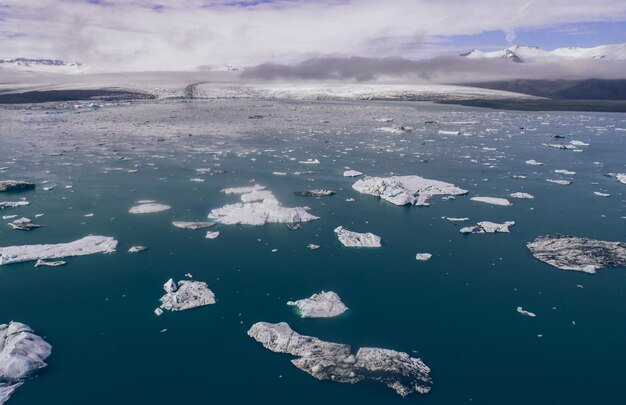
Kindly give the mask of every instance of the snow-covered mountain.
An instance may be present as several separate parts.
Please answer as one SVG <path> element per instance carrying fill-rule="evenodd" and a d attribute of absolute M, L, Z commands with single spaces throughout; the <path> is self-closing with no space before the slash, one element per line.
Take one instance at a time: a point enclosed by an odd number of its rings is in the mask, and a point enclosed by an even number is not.
<path fill-rule="evenodd" d="M 626 60 L 626 43 L 620 44 L 604 45 L 591 48 L 583 48 L 575 47 L 559 48 L 549 51 L 533 46 L 517 45 L 501 50 L 486 52 L 475 49 L 460 56 L 476 59 L 507 59 L 517 63 L 530 62 L 542 62 L 564 60 L 577 60 L 592 59 L 615 60 Z"/>
<path fill-rule="evenodd" d="M 87 67 L 77 62 L 71 62 L 55 59 L 27 58 L 18 57 L 19 58 L 4 59 L 0 59 L 0 70 L 4 69 L 14 71 L 25 71 L 45 73 L 81 73 L 86 71 Z"/>

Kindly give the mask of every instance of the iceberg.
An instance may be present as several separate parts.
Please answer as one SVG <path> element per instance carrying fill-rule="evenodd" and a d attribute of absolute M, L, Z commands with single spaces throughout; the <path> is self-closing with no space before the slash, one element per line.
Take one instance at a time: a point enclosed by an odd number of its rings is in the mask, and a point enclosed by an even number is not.
<path fill-rule="evenodd" d="M 241 203 L 229 204 L 221 208 L 213 209 L 207 217 L 223 224 L 234 224 L 263 225 L 269 223 L 287 223 L 306 222 L 319 219 L 308 212 L 310 207 L 284 207 L 275 197 L 271 192 L 266 190 L 263 186 L 256 185 L 251 187 L 231 188 L 221 190 L 227 194 L 240 194 Z"/>
<path fill-rule="evenodd" d="M 298 334 L 285 322 L 277 323 L 257 322 L 248 331 L 248 335 L 263 345 L 266 349 L 279 353 L 286 353 L 298 357 L 291 362 L 298 368 L 319 380 L 331 380 L 337 382 L 354 384 L 361 381 L 368 380 L 378 381 L 386 385 L 403 397 L 416 392 L 426 394 L 431 390 L 432 380 L 429 374 L 431 370 L 419 359 L 410 357 L 407 353 L 387 349 L 368 347 L 361 348 L 353 355 L 351 345 L 323 341 L 317 338 Z"/>
<path fill-rule="evenodd" d="M 460 233 L 467 234 L 473 233 L 477 234 L 482 233 L 509 233 L 509 227 L 514 225 L 516 221 L 507 221 L 503 223 L 496 223 L 488 221 L 477 222 L 477 225 L 473 226 L 465 227 L 460 229 Z"/>
<path fill-rule="evenodd" d="M 349 247 L 381 247 L 381 238 L 373 233 L 361 233 L 350 231 L 340 226 L 333 231 L 337 234 L 339 240 L 344 246 Z"/>
<path fill-rule="evenodd" d="M 35 184 L 30 182 L 15 180 L 4 180 L 0 182 L 0 192 L 20 191 L 29 190 L 35 189 Z"/>
<path fill-rule="evenodd" d="M 609 176 L 614 177 L 621 183 L 624 184 L 626 184 L 626 173 L 609 173 Z"/>
<path fill-rule="evenodd" d="M 480 202 L 486 203 L 494 205 L 505 206 L 510 206 L 511 204 L 508 200 L 504 198 L 486 197 L 477 196 L 475 197 L 471 197 L 470 200 Z"/>
<path fill-rule="evenodd" d="M 14 229 L 18 230 L 22 230 L 29 231 L 38 228 L 42 227 L 42 225 L 35 224 L 28 218 L 22 217 L 11 222 L 7 224 Z"/>
<path fill-rule="evenodd" d="M 534 199 L 534 196 L 530 194 L 522 192 L 514 192 L 516 193 L 512 193 L 509 195 L 513 198 L 522 199 Z"/>
<path fill-rule="evenodd" d="M 171 206 L 164 204 L 157 203 L 153 202 L 138 202 L 140 203 L 134 206 L 129 209 L 129 213 L 134 214 L 140 214 L 155 213 L 164 211 L 169 210 Z"/>
<path fill-rule="evenodd" d="M 322 291 L 321 293 L 315 294 L 308 298 L 295 301 L 288 301 L 287 305 L 292 306 L 296 306 L 302 318 L 325 318 L 338 316 L 348 310 L 348 307 L 344 305 L 339 296 L 334 292 L 330 291 L 328 292 Z"/>
<path fill-rule="evenodd" d="M 80 256 L 101 253 L 111 253 L 115 251 L 118 243 L 114 238 L 110 237 L 94 235 L 91 235 L 69 243 L 51 244 L 27 245 L 18 246 L 0 247 L 0 265 L 29 261 L 52 259 L 57 259 L 74 256 Z"/>
<path fill-rule="evenodd" d="M 536 314 L 534 313 L 523 309 L 522 307 L 518 306 L 516 309 L 517 312 L 524 316 L 532 317 L 536 317 Z"/>
<path fill-rule="evenodd" d="M 212 222 L 195 222 L 177 221 L 173 221 L 172 224 L 175 227 L 183 229 L 187 229 L 194 230 L 201 229 L 213 226 L 216 223 Z"/>
<path fill-rule="evenodd" d="M 38 370 L 47 366 L 45 361 L 51 354 L 51 345 L 35 334 L 31 328 L 24 324 L 17 322 L 11 322 L 8 324 L 0 324 L 0 405 L 5 403 L 17 388 L 21 385 Z"/>
<path fill-rule="evenodd" d="M 206 283 L 197 281 L 187 280 L 182 280 L 176 283 L 171 278 L 162 286 L 167 293 L 160 299 L 161 303 L 160 308 L 172 311 L 180 311 L 213 304 L 216 302 L 214 293 L 209 289 Z"/>
<path fill-rule="evenodd" d="M 626 242 L 613 242 L 556 234 L 558 235 L 546 235 L 537 237 L 534 241 L 526 245 L 535 258 L 563 270 L 571 270 L 594 274 L 598 269 L 612 267 L 626 267 Z"/>
<path fill-rule="evenodd" d="M 20 201 L 10 201 L 0 202 L 0 210 L 7 208 L 11 208 L 23 206 L 28 206 L 30 203 L 27 201 L 24 200 Z"/>
<path fill-rule="evenodd" d="M 343 174 L 344 177 L 358 177 L 362 175 L 363 175 L 363 173 L 355 170 L 345 170 Z"/>
<path fill-rule="evenodd" d="M 415 204 L 413 205 L 424 206 L 430 205 L 427 202 L 430 197 L 437 195 L 462 195 L 468 192 L 452 184 L 441 181 L 427 179 L 419 176 L 393 176 L 388 178 L 374 177 L 366 177 L 355 182 L 352 187 L 360 193 L 373 195 L 381 198 L 393 204 L 398 205 Z"/>

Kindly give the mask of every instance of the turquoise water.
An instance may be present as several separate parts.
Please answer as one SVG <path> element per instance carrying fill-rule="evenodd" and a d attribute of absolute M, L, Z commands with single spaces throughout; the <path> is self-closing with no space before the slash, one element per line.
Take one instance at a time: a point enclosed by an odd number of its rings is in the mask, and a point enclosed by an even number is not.
<path fill-rule="evenodd" d="M 115 237 L 120 243 L 115 254 L 69 258 L 66 267 L 34 269 L 31 262 L 0 267 L 0 322 L 23 321 L 54 346 L 49 366 L 15 392 L 9 404 L 245 403 L 302 404 L 330 403 L 519 404 L 535 403 L 620 404 L 624 401 L 626 314 L 626 269 L 604 269 L 593 275 L 559 270 L 533 259 L 524 245 L 539 235 L 556 232 L 612 240 L 626 240 L 625 186 L 605 173 L 626 171 L 626 114 L 605 114 L 504 112 L 420 103 L 227 101 L 210 103 L 171 103 L 116 106 L 78 115 L 64 108 L 61 114 L 46 114 L 51 108 L 1 110 L 0 149 L 0 177 L 37 181 L 37 191 L 0 195 L 2 201 L 26 197 L 32 205 L 0 212 L 30 217 L 47 227 L 24 233 L 0 225 L 0 246 L 72 241 L 90 233 Z M 269 352 L 245 334 L 256 321 L 288 322 L 295 331 L 330 341 L 395 349 L 422 358 L 431 369 L 435 387 L 428 395 L 414 395 L 404 399 L 380 383 L 340 384 L 316 380 L 289 364 L 291 356 Z M 215 227 L 221 237 L 207 241 L 203 232 L 172 228 L 171 220 L 204 220 L 210 210 L 238 200 L 219 190 L 252 183 L 266 185 L 285 206 L 308 205 L 320 219 L 291 232 L 283 225 Z M 354 179 L 341 177 L 346 166 L 370 175 L 413 174 L 451 182 L 471 192 L 454 200 L 432 199 L 430 207 L 398 207 L 350 189 Z M 183 279 L 187 272 L 209 285 L 219 299 L 216 305 L 156 317 L 153 313 L 167 278 Z M 350 310 L 333 319 L 301 319 L 285 301 L 307 297 L 322 290 L 335 290 Z M 342 248 L 332 231 L 338 225 L 360 232 L 372 232 L 383 237 L 383 248 L 370 250 Z M 510 234 L 461 235 L 459 228 L 483 220 L 516 220 Z M 513 207 L 497 207 L 468 200 L 476 194 L 503 198 L 516 191 L 532 193 L 535 200 L 512 200 Z M 133 216 L 127 212 L 135 200 L 150 199 L 173 206 L 168 212 Z M 579 153 L 541 147 L 556 134 L 590 143 Z M 383 115 L 416 129 L 401 135 L 375 131 Z M 293 196 L 293 191 L 322 187 L 338 191 L 335 196 L 317 199 Z M 560 178 L 555 168 L 577 171 L 570 186 L 549 184 L 545 178 Z M 514 311 L 518 305 L 537 314 L 536 319 L 521 316 Z M 126 252 L 131 245 L 146 245 L 151 249 L 134 255 Z M 439 129 L 466 131 L 467 136 L 442 136 Z M 206 167 L 225 172 L 200 176 L 194 169 Z M 470 223 L 447 222 L 444 217 L 471 217 Z M 415 253 L 433 253 L 428 262 L 416 262 Z M 319 165 L 298 164 L 309 157 L 321 160 Z M 523 163 L 530 158 L 546 164 L 537 168 Z M 306 249 L 308 242 L 322 245 L 316 252 Z M 259 112 L 266 116 L 262 121 L 246 119 Z M 608 199 L 593 195 L 593 190 L 612 194 Z M 315 174 L 292 175 L 297 170 L 313 170 Z M 105 168 L 138 169 L 135 174 Z"/>

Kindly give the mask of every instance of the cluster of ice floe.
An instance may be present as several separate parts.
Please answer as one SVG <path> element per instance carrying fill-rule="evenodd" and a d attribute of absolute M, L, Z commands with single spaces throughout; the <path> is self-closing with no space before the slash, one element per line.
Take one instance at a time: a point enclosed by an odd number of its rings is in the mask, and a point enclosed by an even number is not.
<path fill-rule="evenodd" d="M 285 223 L 308 222 L 319 218 L 309 213 L 310 207 L 284 207 L 275 197 L 270 191 L 266 190 L 263 186 L 256 185 L 251 187 L 230 188 L 222 190 L 225 194 L 240 194 L 241 203 L 229 204 L 221 208 L 213 209 L 209 214 L 209 218 L 224 224 L 234 224 L 263 225 L 269 223 Z"/>
<path fill-rule="evenodd" d="M 24 324 L 17 322 L 11 322 L 8 324 L 0 324 L 0 405 L 5 403 L 19 386 L 36 371 L 47 366 L 45 360 L 51 355 L 51 345 L 35 334 L 31 328 Z"/>
<path fill-rule="evenodd" d="M 475 196 L 477 197 L 471 197 L 470 200 L 478 202 L 488 203 L 489 204 L 503 206 L 508 206 L 512 204 L 506 199 L 505 198 L 487 197 Z"/>
<path fill-rule="evenodd" d="M 488 221 L 481 221 L 474 226 L 470 226 L 460 229 L 460 232 L 465 234 L 474 233 L 509 233 L 509 227 L 515 225 L 515 221 L 507 221 L 503 223 L 496 223 Z"/>
<path fill-rule="evenodd" d="M 626 243 L 622 242 L 612 242 L 572 236 L 560 235 L 545 235 L 536 238 L 533 242 L 528 243 L 527 246 L 535 258 L 563 270 L 573 270 L 594 274 L 599 268 L 615 267 L 626 266 Z"/>
<path fill-rule="evenodd" d="M 0 247 L 0 265 L 29 261 L 52 259 L 101 253 L 111 253 L 115 251 L 118 243 L 115 238 L 95 235 L 91 235 L 69 243 L 51 244 L 27 245 L 18 246 Z"/>
<path fill-rule="evenodd" d="M 129 213 L 134 214 L 142 214 L 155 213 L 165 211 L 171 209 L 171 206 L 165 204 L 157 203 L 153 201 L 149 200 L 144 200 L 142 201 L 138 201 L 137 204 L 129 209 Z"/>
<path fill-rule="evenodd" d="M 182 280 L 177 283 L 172 280 L 174 279 L 170 279 L 162 286 L 166 293 L 160 300 L 162 304 L 154 312 L 158 315 L 162 315 L 162 309 L 173 311 L 180 311 L 213 304 L 216 302 L 214 293 L 209 289 L 206 283 L 197 281 L 187 280 Z"/>
<path fill-rule="evenodd" d="M 18 180 L 0 180 L 0 192 L 19 191 L 35 189 L 35 184 L 31 182 L 24 181 Z"/>
<path fill-rule="evenodd" d="M 425 206 L 429 198 L 436 195 L 459 195 L 466 194 L 467 190 L 459 188 L 452 184 L 441 181 L 428 179 L 418 176 L 393 176 L 388 178 L 374 177 L 366 177 L 355 182 L 352 187 L 356 190 L 361 193 L 373 195 L 381 198 L 396 205 L 402 205 L 411 204 Z"/>
<path fill-rule="evenodd" d="M 344 246 L 349 247 L 381 247 L 381 238 L 373 233 L 361 233 L 350 231 L 346 229 L 341 226 L 338 227 L 333 230 L 337 235 L 338 239 Z"/>
<path fill-rule="evenodd" d="M 328 292 L 322 291 L 321 293 L 315 294 L 308 298 L 295 301 L 288 301 L 286 305 L 296 306 L 302 318 L 326 318 L 338 316 L 348 310 L 348 307 L 344 305 L 339 296 L 334 292 L 330 291 Z"/>
<path fill-rule="evenodd" d="M 433 381 L 429 375 L 430 369 L 419 359 L 410 357 L 407 353 L 386 349 L 365 347 L 360 349 L 353 355 L 351 345 L 326 342 L 314 337 L 301 335 L 291 329 L 289 325 L 283 322 L 274 324 L 263 322 L 258 322 L 249 329 L 248 335 L 268 349 L 274 352 L 290 354 L 299 357 L 291 361 L 295 366 L 319 380 L 330 380 L 343 383 L 355 383 L 367 380 L 379 381 L 396 391 L 399 395 L 404 396 L 417 392 L 424 394 L 429 392 Z"/>

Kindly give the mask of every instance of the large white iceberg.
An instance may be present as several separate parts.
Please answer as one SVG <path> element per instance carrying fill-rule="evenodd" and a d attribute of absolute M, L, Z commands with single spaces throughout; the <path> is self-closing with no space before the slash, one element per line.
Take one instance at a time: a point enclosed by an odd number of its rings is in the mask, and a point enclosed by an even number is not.
<path fill-rule="evenodd" d="M 381 247 L 381 238 L 373 233 L 361 233 L 350 231 L 346 229 L 341 226 L 334 229 L 335 234 L 336 233 L 339 240 L 344 246 L 349 247 Z"/>
<path fill-rule="evenodd" d="M 353 384 L 366 380 L 378 381 L 385 384 L 403 397 L 416 392 L 425 394 L 430 391 L 432 383 L 430 375 L 430 368 L 419 359 L 411 357 L 406 353 L 388 349 L 369 347 L 364 347 L 353 353 L 350 345 L 323 341 L 315 337 L 297 334 L 288 324 L 283 322 L 274 324 L 259 321 L 248 330 L 248 335 L 260 343 L 267 349 L 274 352 L 291 354 L 298 357 L 292 360 L 292 364 L 317 379 Z"/>
<path fill-rule="evenodd" d="M 216 302 L 214 293 L 208 287 L 206 283 L 197 281 L 187 280 L 182 280 L 176 283 L 171 278 L 162 286 L 167 293 L 160 299 L 161 303 L 160 308 L 172 311 L 180 311 L 202 306 L 214 304 Z"/>
<path fill-rule="evenodd" d="M 51 345 L 38 336 L 34 334 L 32 329 L 26 325 L 18 322 L 11 322 L 8 324 L 0 324 L 0 405 L 4 404 L 10 397 L 15 390 L 29 377 L 36 371 L 46 366 L 45 360 L 51 355 Z"/>
<path fill-rule="evenodd" d="M 256 185 L 251 187 L 231 188 L 221 190 L 227 194 L 240 194 L 241 203 L 229 204 L 221 208 L 213 209 L 207 217 L 223 224 L 234 224 L 263 225 L 269 223 L 285 223 L 308 222 L 319 218 L 309 213 L 310 207 L 284 207 L 270 191 L 266 190 L 263 186 Z"/>
<path fill-rule="evenodd" d="M 99 253 L 111 253 L 115 251 L 118 243 L 114 238 L 110 237 L 94 235 L 91 235 L 69 243 L 51 244 L 27 245 L 18 246 L 0 247 L 0 265 L 29 261 L 65 258 L 65 257 L 89 255 Z"/>
<path fill-rule="evenodd" d="M 496 223 L 488 221 L 481 221 L 474 226 L 470 226 L 460 229 L 460 232 L 465 234 L 474 233 L 509 233 L 509 227 L 515 225 L 515 221 L 507 221 L 503 223 Z"/>
<path fill-rule="evenodd" d="M 366 177 L 355 182 L 352 187 L 359 192 L 376 196 L 396 205 L 401 205 L 412 204 L 420 206 L 426 206 L 429 198 L 436 195 L 460 195 L 465 194 L 469 191 L 456 187 L 455 185 L 441 181 L 428 179 L 418 176 L 394 176 L 386 178 L 374 177 Z"/>
<path fill-rule="evenodd" d="M 335 292 L 331 291 L 327 292 L 323 291 L 321 293 L 315 294 L 308 298 L 295 301 L 288 301 L 286 305 L 296 306 L 302 318 L 325 318 L 337 316 L 345 312 L 348 308 L 341 300 L 339 296 Z"/>

